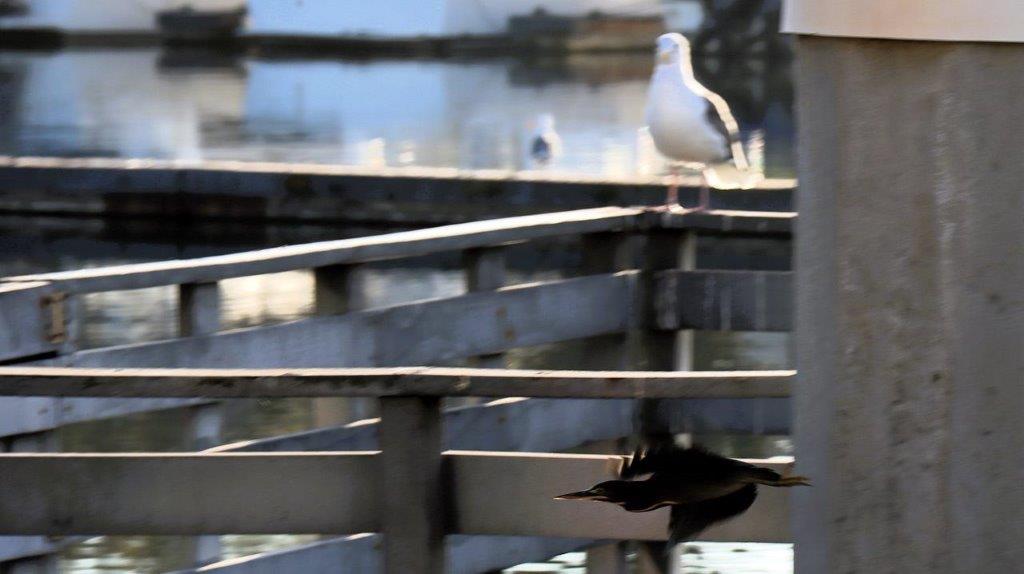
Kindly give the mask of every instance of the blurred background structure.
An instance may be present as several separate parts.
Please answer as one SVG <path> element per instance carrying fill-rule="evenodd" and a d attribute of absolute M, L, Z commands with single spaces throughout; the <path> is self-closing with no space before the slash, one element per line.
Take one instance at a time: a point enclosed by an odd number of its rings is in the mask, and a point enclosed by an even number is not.
<path fill-rule="evenodd" d="M 757 370 L 791 368 L 789 281 L 795 154 L 790 40 L 777 34 L 780 6 L 775 0 L 396 0 L 379 4 L 322 0 L 180 1 L 139 0 L 0 0 L 0 252 L 0 309 L 31 309 L 23 334 L 47 325 L 56 329 L 24 348 L 0 338 L 0 360 L 13 365 L 57 360 L 68 365 L 145 366 L 312 366 L 432 364 L 530 368 Z M 187 452 L 218 445 L 221 451 L 368 449 L 376 446 L 375 401 L 345 399 L 242 399 L 208 403 L 67 398 L 0 399 L 0 451 Z M 589 214 L 577 210 L 660 203 L 667 169 L 641 128 L 655 38 L 663 31 L 682 31 L 692 40 L 696 76 L 730 103 L 751 161 L 768 177 L 757 190 L 713 195 L 712 206 L 763 213 L 666 220 L 662 229 L 635 211 Z M 212 562 L 208 572 L 317 570 L 309 565 L 378 558 L 379 537 L 232 534 L 221 536 L 122 536 L 0 539 L 3 572 L 187 571 Z M 626 400 L 534 399 L 477 404 L 450 399 L 445 424 L 465 431 L 451 440 L 460 448 L 624 453 L 633 407 Z M 366 248 L 343 243 L 328 250 L 347 264 L 324 265 L 318 257 L 197 281 L 168 276 L 140 287 L 137 278 L 84 288 L 59 272 L 192 258 L 379 235 L 380 245 L 420 227 L 574 210 L 548 221 L 493 222 L 473 232 L 505 241 L 464 244 L 459 228 L 446 228 L 433 248 L 384 259 L 359 259 Z M 675 431 L 693 435 L 730 456 L 790 455 L 788 399 L 776 392 L 771 397 L 678 399 L 659 408 Z M 478 537 L 450 536 L 449 549 L 462 571 L 620 572 L 626 565 L 647 573 L 643 550 L 588 538 L 492 537 L 481 552 Z M 784 499 L 777 499 L 747 526 L 756 536 L 724 533 L 725 542 L 687 546 L 680 570 L 789 573 L 793 566 Z M 274 330 L 345 324 L 370 314 L 396 339 L 369 356 L 354 343 L 286 353 Z M 651 309 L 657 298 L 630 278 L 659 272 L 659 302 L 689 301 L 640 334 L 640 346 L 624 356 L 632 322 L 650 319 L 614 296 L 644 292 Z M 400 336 L 425 309 L 462 308 L 469 300 L 479 312 L 448 314 L 443 326 L 462 337 L 448 345 Z M 226 341 L 225 332 L 278 341 L 259 353 L 173 351 L 209 340 Z M 561 151 L 540 163 L 531 153 L 545 116 L 553 118 Z M 508 299 L 539 292 L 563 294 L 539 307 L 508 307 Z M 487 325 L 486 336 L 451 326 L 461 314 Z M 682 197 L 692 203 L 697 191 L 689 180 Z M 48 283 L 40 287 L 12 277 L 28 275 Z M 678 296 L 691 290 L 707 295 L 699 301 Z M 509 431 L 508 419 L 528 430 Z"/>

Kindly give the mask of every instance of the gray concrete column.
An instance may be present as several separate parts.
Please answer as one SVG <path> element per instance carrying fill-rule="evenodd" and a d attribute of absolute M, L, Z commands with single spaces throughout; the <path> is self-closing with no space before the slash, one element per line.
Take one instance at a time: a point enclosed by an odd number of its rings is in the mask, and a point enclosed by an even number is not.
<path fill-rule="evenodd" d="M 799 179 L 797 254 L 797 358 L 800 375 L 794 406 L 798 471 L 814 478 L 815 487 L 795 492 L 796 574 L 903 572 L 989 573 L 1019 571 L 1024 560 L 1021 527 L 1024 523 L 1024 198 L 1024 45 L 889 41 L 802 37 L 798 41 Z"/>

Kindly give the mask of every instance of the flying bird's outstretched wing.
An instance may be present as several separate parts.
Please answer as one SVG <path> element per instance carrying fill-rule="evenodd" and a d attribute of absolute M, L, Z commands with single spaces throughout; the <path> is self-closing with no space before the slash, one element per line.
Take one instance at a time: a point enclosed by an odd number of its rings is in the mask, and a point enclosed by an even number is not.
<path fill-rule="evenodd" d="M 691 540 L 712 524 L 732 518 L 746 511 L 753 503 L 757 496 L 757 485 L 749 484 L 728 495 L 689 504 L 672 505 L 671 509 L 668 546 L 671 547 L 680 542 Z"/>
<path fill-rule="evenodd" d="M 724 457 L 698 446 L 687 448 L 677 446 L 671 440 L 657 439 L 637 449 L 632 458 L 623 465 L 620 473 L 623 478 L 634 478 L 641 475 L 653 473 L 662 473 L 680 477 L 692 476 L 698 474 L 713 479 L 731 479 L 736 480 L 748 476 L 758 482 L 768 482 L 778 480 L 781 476 L 774 471 L 730 458 Z"/>

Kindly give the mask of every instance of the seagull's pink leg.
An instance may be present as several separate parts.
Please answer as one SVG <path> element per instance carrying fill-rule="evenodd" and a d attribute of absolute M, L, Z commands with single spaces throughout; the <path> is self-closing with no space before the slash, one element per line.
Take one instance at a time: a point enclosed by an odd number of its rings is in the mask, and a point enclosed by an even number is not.
<path fill-rule="evenodd" d="M 709 209 L 710 205 L 710 187 L 706 179 L 705 179 L 701 188 L 699 196 L 700 197 L 699 204 L 695 210 L 698 211 L 703 211 Z"/>
<path fill-rule="evenodd" d="M 673 163 L 670 167 L 670 184 L 668 187 L 665 205 L 665 210 L 671 210 L 679 205 L 678 195 L 679 179 L 678 166 Z"/>

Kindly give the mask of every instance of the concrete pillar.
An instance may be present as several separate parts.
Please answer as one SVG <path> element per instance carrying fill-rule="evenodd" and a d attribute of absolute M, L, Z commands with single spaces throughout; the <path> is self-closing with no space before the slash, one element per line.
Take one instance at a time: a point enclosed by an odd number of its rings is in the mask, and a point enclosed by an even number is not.
<path fill-rule="evenodd" d="M 797 41 L 800 147 L 797 252 L 797 359 L 800 376 L 794 404 L 798 472 L 812 476 L 816 487 L 795 491 L 796 574 L 902 572 L 1020 572 L 1024 551 L 1020 532 L 1024 517 L 1024 241 L 1024 98 L 1024 45 L 901 41 L 801 36 Z"/>

